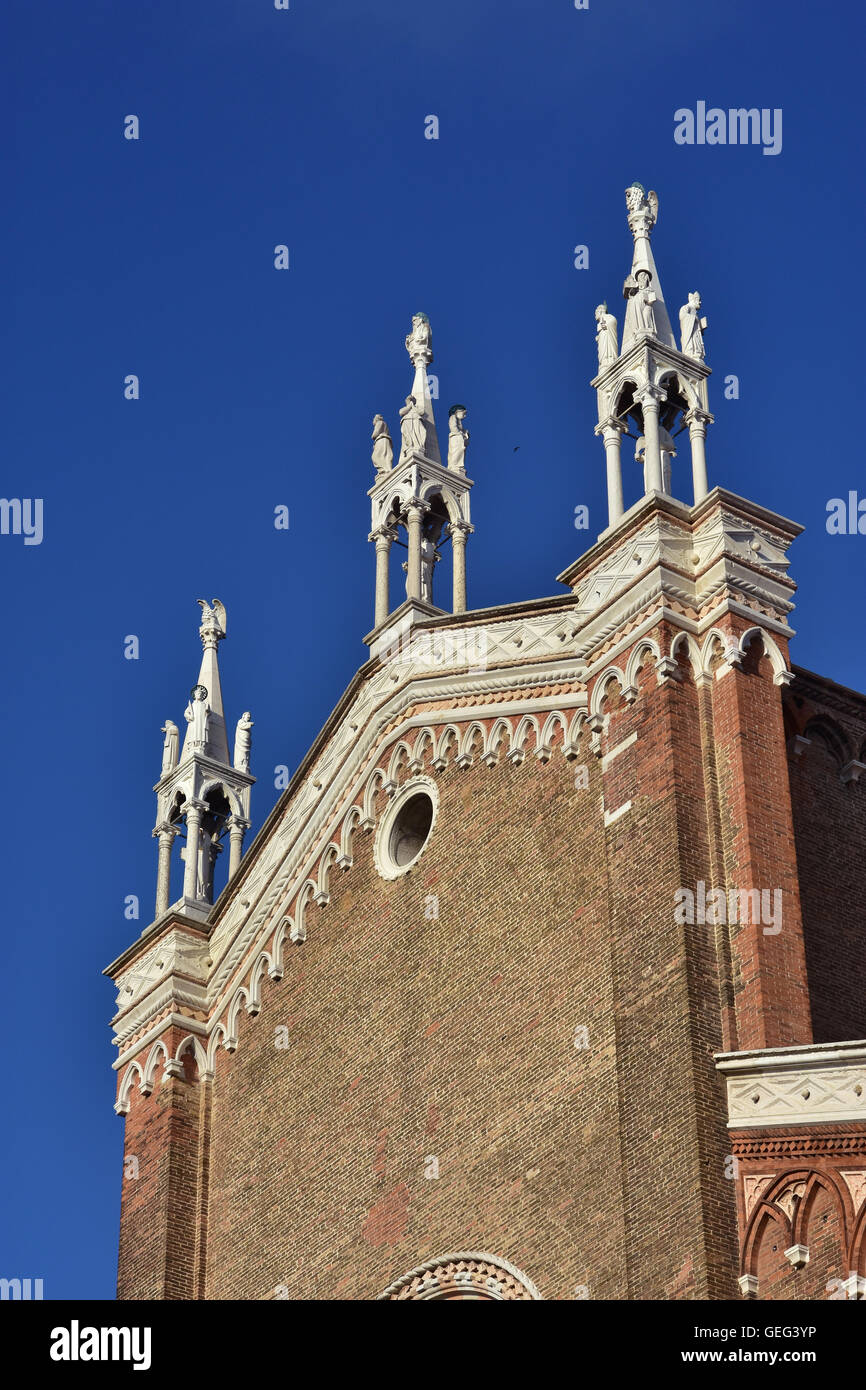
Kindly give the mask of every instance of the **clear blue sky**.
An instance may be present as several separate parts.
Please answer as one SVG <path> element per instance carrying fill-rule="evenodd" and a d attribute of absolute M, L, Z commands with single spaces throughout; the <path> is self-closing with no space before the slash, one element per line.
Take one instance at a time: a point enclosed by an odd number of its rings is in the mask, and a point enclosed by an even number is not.
<path fill-rule="evenodd" d="M 154 796 L 165 716 L 179 721 L 199 664 L 196 597 L 222 598 L 230 619 L 220 658 L 229 724 L 252 709 L 255 829 L 274 805 L 273 766 L 295 767 L 367 651 L 360 640 L 372 625 L 374 553 L 369 543 L 370 419 L 381 410 L 392 424 L 412 377 L 402 341 L 419 308 L 433 321 L 441 428 L 453 400 L 467 403 L 475 533 L 467 549 L 471 607 L 559 592 L 554 578 L 604 526 L 604 452 L 594 436 L 594 305 L 604 298 L 618 311 L 631 252 L 622 191 L 635 178 L 661 195 L 654 250 L 672 318 L 689 289 L 703 293 L 711 378 L 710 479 L 806 524 L 792 561 L 799 589 L 794 661 L 864 689 L 863 611 L 866 537 L 826 534 L 826 500 L 866 486 L 859 416 L 863 368 L 862 6 L 743 0 L 595 0 L 582 12 L 570 0 L 296 1 L 283 13 L 268 0 L 11 0 L 4 49 L 5 135 L 13 146 L 1 260 L 8 291 L 2 495 L 44 499 L 44 543 L 0 535 L 3 604 L 5 1125 L 0 1276 L 44 1278 L 47 1298 L 113 1296 L 123 1124 L 113 1113 L 112 988 L 99 973 L 150 920 L 155 882 Z M 697 104 L 783 108 L 783 152 L 674 144 L 674 110 Z M 590 506 L 590 536 L 572 526 L 577 503 Z M 141 897 L 142 920 L 124 921 L 125 895 Z M 723 400 L 722 377 L 737 373 L 741 399 Z M 123 400 L 126 374 L 141 377 L 141 400 Z M 273 269 L 275 244 L 290 246 L 291 270 Z M 289 532 L 273 530 L 273 507 L 290 507 Z M 140 117 L 140 141 L 123 139 L 125 115 Z M 140 660 L 123 659 L 125 635 L 140 637 Z M 574 245 L 590 247 L 589 270 L 574 270 Z M 424 140 L 426 115 L 440 117 L 440 140 Z"/>

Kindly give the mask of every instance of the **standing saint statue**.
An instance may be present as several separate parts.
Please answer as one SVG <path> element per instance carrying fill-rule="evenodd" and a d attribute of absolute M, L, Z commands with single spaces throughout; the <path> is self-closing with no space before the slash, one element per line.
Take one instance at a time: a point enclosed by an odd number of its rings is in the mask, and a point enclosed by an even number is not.
<path fill-rule="evenodd" d="M 373 428 L 371 437 L 373 442 L 372 460 L 378 473 L 390 470 L 392 466 L 393 456 L 393 444 L 386 421 L 381 414 L 376 414 L 373 420 Z"/>
<path fill-rule="evenodd" d="M 426 425 L 422 409 L 418 406 L 414 394 L 406 397 L 404 406 L 400 411 L 402 443 L 401 460 L 413 452 L 424 454 L 426 442 Z"/>
<path fill-rule="evenodd" d="M 184 716 L 190 728 L 190 746 L 205 749 L 207 742 L 208 722 L 210 710 L 207 698 L 209 691 L 202 685 L 197 685 L 190 691 L 190 700 L 186 708 Z"/>
<path fill-rule="evenodd" d="M 598 353 L 599 370 L 603 370 L 618 358 L 617 329 L 617 322 L 615 316 L 607 312 L 607 304 L 603 303 L 595 309 L 595 317 L 598 327 L 596 338 Z"/>
<path fill-rule="evenodd" d="M 688 294 L 688 302 L 679 311 L 682 351 L 687 356 L 703 361 L 705 356 L 703 332 L 707 327 L 707 319 L 700 314 L 701 298 L 698 292 Z"/>
<path fill-rule="evenodd" d="M 656 326 L 653 306 L 658 298 L 650 288 L 651 274 L 647 269 L 640 269 L 635 276 L 635 288 L 632 292 L 635 312 L 635 328 L 637 333 L 646 333 L 656 336 Z"/>
<path fill-rule="evenodd" d="M 250 712 L 246 710 L 238 722 L 236 728 L 233 765 L 236 770 L 249 772 L 251 740 L 251 730 L 254 725 Z"/>
<path fill-rule="evenodd" d="M 677 452 L 674 440 L 667 430 L 659 424 L 658 431 L 662 478 L 662 491 L 669 495 L 671 491 L 672 459 L 676 457 Z M 649 491 L 648 463 L 646 456 L 646 437 L 642 435 L 636 440 L 635 455 L 635 461 L 641 465 L 643 469 L 644 490 L 645 494 Z"/>
<path fill-rule="evenodd" d="M 165 735 L 163 751 L 161 775 L 165 775 L 177 766 L 179 749 L 179 728 L 172 720 L 167 719 L 161 730 Z"/>
<path fill-rule="evenodd" d="M 470 435 L 468 430 L 462 425 L 466 415 L 466 406 L 461 404 L 456 404 L 449 409 L 449 435 L 448 444 L 447 467 L 454 470 L 465 471 L 465 455 Z"/>
<path fill-rule="evenodd" d="M 421 597 L 423 601 L 432 604 L 433 600 L 433 578 L 434 566 L 440 559 L 434 540 L 423 536 L 421 544 Z"/>

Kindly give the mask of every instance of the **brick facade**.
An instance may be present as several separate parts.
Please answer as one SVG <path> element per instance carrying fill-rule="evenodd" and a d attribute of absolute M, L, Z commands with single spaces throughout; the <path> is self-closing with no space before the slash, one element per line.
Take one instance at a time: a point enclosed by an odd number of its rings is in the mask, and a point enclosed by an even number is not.
<path fill-rule="evenodd" d="M 731 1124 L 717 1056 L 785 1059 L 788 1050 L 864 1036 L 862 903 L 853 902 L 866 792 L 855 778 L 863 697 L 835 696 L 846 739 L 841 750 L 824 730 L 818 678 L 790 674 L 784 624 L 732 600 L 658 603 L 650 594 L 640 616 L 631 578 L 619 585 L 615 625 L 598 609 L 593 637 L 570 659 L 570 609 L 558 601 L 487 617 L 500 652 L 479 680 L 462 671 L 436 692 L 429 678 L 405 677 L 380 656 L 361 671 L 256 842 L 197 945 L 193 926 L 170 916 L 151 930 L 188 936 L 214 1002 L 203 1014 L 188 982 L 160 1012 L 138 996 L 122 1039 L 118 1108 L 127 1114 L 127 1152 L 139 1156 L 140 1178 L 123 1186 L 120 1297 L 347 1299 L 482 1296 L 615 1299 L 733 1299 L 745 1275 L 761 1297 L 821 1297 L 861 1259 L 866 1192 L 866 1124 Z M 377 870 L 375 840 L 393 795 L 418 777 L 435 783 L 438 804 L 430 840 L 409 872 L 389 880 Z M 675 911 L 681 893 L 780 894 L 781 920 L 683 920 Z M 650 503 L 634 518 L 635 545 L 651 524 L 687 535 L 740 501 L 717 493 L 701 511 Z M 623 535 L 601 541 L 567 577 L 579 604 L 589 577 L 617 561 Z M 369 751 L 326 761 L 348 724 L 356 741 L 370 727 Z M 347 779 L 319 812 L 314 796 L 340 768 Z M 532 622 L 551 654 L 522 653 Z M 809 1248 L 809 1259 L 796 1270 L 778 1242 Z M 831 1104 L 847 1106 L 845 1071 Z M 853 896 L 839 925 L 839 888 Z M 122 981 L 130 952 L 112 970 Z"/>

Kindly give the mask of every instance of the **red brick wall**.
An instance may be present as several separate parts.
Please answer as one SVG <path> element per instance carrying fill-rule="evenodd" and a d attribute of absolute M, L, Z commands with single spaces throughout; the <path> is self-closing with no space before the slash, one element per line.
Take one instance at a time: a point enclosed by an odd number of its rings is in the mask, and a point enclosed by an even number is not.
<path fill-rule="evenodd" d="M 788 1245 L 788 1237 L 783 1223 L 770 1220 L 764 1225 L 754 1269 L 759 1281 L 758 1298 L 769 1300 L 825 1300 L 838 1286 L 831 1281 L 847 1279 L 840 1213 L 832 1197 L 824 1188 L 816 1188 L 810 1198 L 810 1209 L 807 1229 L 809 1261 L 802 1269 L 795 1269 L 783 1254 Z"/>
<path fill-rule="evenodd" d="M 790 1230 L 783 1219 L 764 1221 L 757 1241 L 753 1269 L 758 1278 L 758 1298 L 766 1300 L 826 1300 L 848 1276 L 842 1215 L 838 1201 L 825 1187 L 817 1186 L 808 1195 L 800 1243 L 808 1248 L 809 1260 L 802 1268 L 795 1269 L 783 1254 L 791 1241 Z"/>
<path fill-rule="evenodd" d="M 282 1283 L 292 1298 L 371 1298 L 416 1263 L 458 1249 L 484 1250 L 512 1261 L 537 1283 L 546 1298 L 570 1299 L 584 1285 L 592 1298 L 735 1296 L 736 1226 L 732 1187 L 722 1180 L 726 1140 L 723 1090 L 711 1062 L 721 1040 L 714 935 L 673 926 L 674 888 L 705 870 L 701 737 L 695 688 L 660 687 L 649 669 L 638 702 L 613 716 L 606 749 L 637 731 L 639 740 L 611 764 L 604 778 L 607 810 L 630 798 L 634 808 L 604 832 L 600 765 L 585 746 L 576 765 L 557 754 L 544 766 L 530 752 L 524 766 L 450 768 L 438 778 L 442 806 L 431 840 L 416 868 L 394 883 L 381 880 L 372 864 L 372 838 L 355 834 L 353 869 L 331 878 L 329 907 L 308 915 L 308 941 L 290 952 L 282 984 L 265 982 L 260 1016 L 241 1016 L 237 1054 L 220 1053 L 213 1102 L 207 1297 L 262 1297 Z M 424 918 L 426 895 L 439 895 L 439 920 Z M 575 769 L 590 766 L 591 788 L 575 789 Z M 289 1050 L 273 1045 L 279 1025 L 288 1027 Z M 573 1046 L 577 1026 L 588 1028 L 589 1048 Z M 425 1179 L 425 1162 L 435 1155 L 440 1177 Z"/>
<path fill-rule="evenodd" d="M 289 955 L 283 983 L 265 983 L 261 1014 L 255 1021 L 242 1014 L 237 1055 L 221 1058 L 214 1099 L 208 1297 L 258 1297 L 282 1282 L 294 1297 L 373 1299 L 389 1282 L 428 1257 L 460 1249 L 484 1249 L 517 1263 L 551 1297 L 570 1298 L 578 1284 L 601 1296 L 615 1292 L 624 1246 L 617 1144 L 617 1090 L 598 789 L 576 791 L 573 771 L 560 755 L 543 767 L 532 756 L 525 766 L 448 770 L 439 780 L 441 807 L 432 839 L 416 868 L 395 882 L 383 882 L 372 865 L 372 837 L 355 834 L 353 870 L 331 878 L 331 905 L 308 918 L 308 941 Z M 284 1023 L 289 1029 L 289 1050 L 274 1047 L 274 1029 Z M 575 1050 L 575 1026 L 588 1026 L 590 1048 Z M 425 918 L 425 897 L 439 895 L 439 920 Z M 427 1156 L 438 1157 L 439 1179 L 424 1178 Z"/>
<path fill-rule="evenodd" d="M 550 1298 L 715 1298 L 736 1297 L 735 1184 L 726 1178 L 725 1090 L 712 1062 L 717 1050 L 809 1041 L 809 1017 L 781 696 L 758 644 L 747 667 L 697 689 L 687 664 L 660 685 L 651 655 L 644 663 L 633 704 L 612 683 L 603 696 L 605 763 L 593 756 L 587 729 L 577 762 L 539 762 L 530 743 L 525 764 L 447 770 L 436 778 L 442 800 L 434 833 L 419 863 L 405 877 L 386 883 L 372 865 L 373 837 L 355 832 L 351 870 L 331 870 L 329 906 L 308 909 L 306 944 L 288 949 L 284 980 L 263 982 L 260 1015 L 240 1014 L 238 1052 L 219 1050 L 212 1089 L 171 1079 L 150 1099 L 134 1097 L 126 1147 L 145 1156 L 139 1188 L 125 1192 L 120 1286 L 123 1296 L 261 1298 L 285 1284 L 291 1298 L 371 1298 L 421 1261 L 462 1249 L 483 1250 L 516 1263 Z M 703 880 L 709 885 L 784 889 L 783 932 L 675 923 L 675 891 Z M 589 1047 L 575 1049 L 575 1028 L 587 1029 Z M 286 1026 L 289 1047 L 275 1047 L 275 1030 Z M 590 788 L 574 784 L 582 766 L 589 768 Z M 432 894 L 438 895 L 438 918 L 424 914 Z M 603 816 L 630 804 L 607 828 Z"/>
<path fill-rule="evenodd" d="M 734 1192 L 722 1179 L 727 1142 L 723 1096 L 712 1058 L 722 1045 L 717 940 L 725 935 L 705 926 L 677 924 L 674 919 L 677 889 L 710 879 L 707 805 L 698 692 L 688 674 L 659 686 L 651 659 L 642 668 L 637 702 L 612 708 L 605 749 L 613 750 L 634 732 L 638 740 L 610 764 L 604 780 L 607 809 L 633 798 L 633 808 L 608 831 L 608 869 L 619 1044 L 618 1067 L 630 1262 L 628 1298 L 730 1298 L 736 1271 Z"/>
<path fill-rule="evenodd" d="M 124 1158 L 136 1158 L 138 1167 L 124 1163 L 117 1295 L 119 1299 L 190 1299 L 197 1296 L 196 1267 L 203 1229 L 200 1206 L 202 1174 L 199 1143 L 203 1106 L 208 1105 L 208 1090 L 195 1080 L 192 1056 L 185 1058 L 185 1077 L 157 1081 L 155 1091 L 147 1097 L 134 1090 L 125 1124 Z"/>
<path fill-rule="evenodd" d="M 863 878 L 866 855 L 866 779 L 844 785 L 839 773 L 843 757 L 857 757 L 866 738 L 866 714 L 861 724 L 810 700 L 796 705 L 797 685 L 791 688 L 792 729 L 800 729 L 812 742 L 799 756 L 790 744 L 789 771 L 794 817 L 794 830 L 804 922 L 806 957 L 814 1035 L 817 1043 L 866 1038 L 866 895 Z M 843 742 L 844 751 L 837 752 L 833 744 L 834 732 Z M 820 726 L 829 730 L 829 741 L 821 736 Z"/>
<path fill-rule="evenodd" d="M 866 1162 L 866 1127 L 861 1123 L 830 1122 L 809 1126 L 756 1128 L 731 1132 L 731 1146 L 739 1164 L 738 1198 L 742 1248 L 741 1271 L 759 1277 L 758 1299 L 845 1299 L 844 1280 L 866 1268 L 866 1226 L 862 1204 L 855 1208 L 853 1195 L 841 1173 L 862 1171 Z M 783 1253 L 794 1244 L 807 1247 L 810 1259 L 802 1269 L 794 1269 Z M 745 1200 L 750 1178 L 762 1177 L 761 1188 L 747 1213 Z"/>
<path fill-rule="evenodd" d="M 791 801 L 785 747 L 785 735 L 780 688 L 773 683 L 771 667 L 756 638 L 743 670 L 733 670 L 713 684 L 712 715 L 727 887 L 782 893 L 782 930 L 776 933 L 765 924 L 739 923 L 730 932 L 736 1021 L 736 1048 L 743 1050 L 807 1044 L 812 1038 Z"/>

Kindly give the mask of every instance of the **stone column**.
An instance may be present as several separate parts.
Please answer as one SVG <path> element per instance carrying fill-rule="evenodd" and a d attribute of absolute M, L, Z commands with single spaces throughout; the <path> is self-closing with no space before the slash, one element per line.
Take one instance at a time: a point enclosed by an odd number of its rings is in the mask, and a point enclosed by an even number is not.
<path fill-rule="evenodd" d="M 158 868 L 155 913 L 156 919 L 166 911 L 169 905 L 170 893 L 171 855 L 173 841 L 177 832 L 168 822 L 161 822 L 153 831 L 154 837 L 158 837 Z"/>
<path fill-rule="evenodd" d="M 602 434 L 606 453 L 607 487 L 609 526 L 613 526 L 620 518 L 624 511 L 621 468 L 621 440 L 624 427 L 619 421 L 610 418 L 597 428 Z"/>
<path fill-rule="evenodd" d="M 407 593 L 409 599 L 421 599 L 421 528 L 423 516 L 428 509 L 427 505 L 417 498 L 412 498 L 406 508 L 408 543 Z"/>
<path fill-rule="evenodd" d="M 461 613 L 466 611 L 467 605 L 465 549 L 468 536 L 474 529 L 466 522 L 456 522 L 450 524 L 448 529 L 452 539 L 453 555 L 453 600 L 452 607 L 454 613 Z"/>
<path fill-rule="evenodd" d="M 181 808 L 186 817 L 187 836 L 185 850 L 185 861 L 183 892 L 184 898 L 195 900 L 196 896 L 199 856 L 201 844 L 201 826 L 202 814 L 207 808 L 206 803 L 196 800 L 190 800 Z"/>
<path fill-rule="evenodd" d="M 243 843 L 246 830 L 249 826 L 250 822 L 233 815 L 228 820 L 230 840 L 229 879 L 233 877 L 240 865 L 243 851 Z"/>
<path fill-rule="evenodd" d="M 708 494 L 708 485 L 705 446 L 706 433 L 709 417 L 703 412 L 692 410 L 683 417 L 688 425 L 691 446 L 694 498 L 695 505 Z"/>
<path fill-rule="evenodd" d="M 389 603 L 389 564 L 391 544 L 395 537 L 395 533 L 392 528 L 383 527 L 369 534 L 368 540 L 375 541 L 376 551 L 376 572 L 375 615 L 374 626 L 378 627 L 388 616 L 390 610 Z"/>
<path fill-rule="evenodd" d="M 646 491 L 664 491 L 659 438 L 659 402 L 664 399 L 664 395 L 657 387 L 647 387 L 635 398 L 641 406 L 643 414 L 643 430 L 645 441 L 646 469 Z"/>

